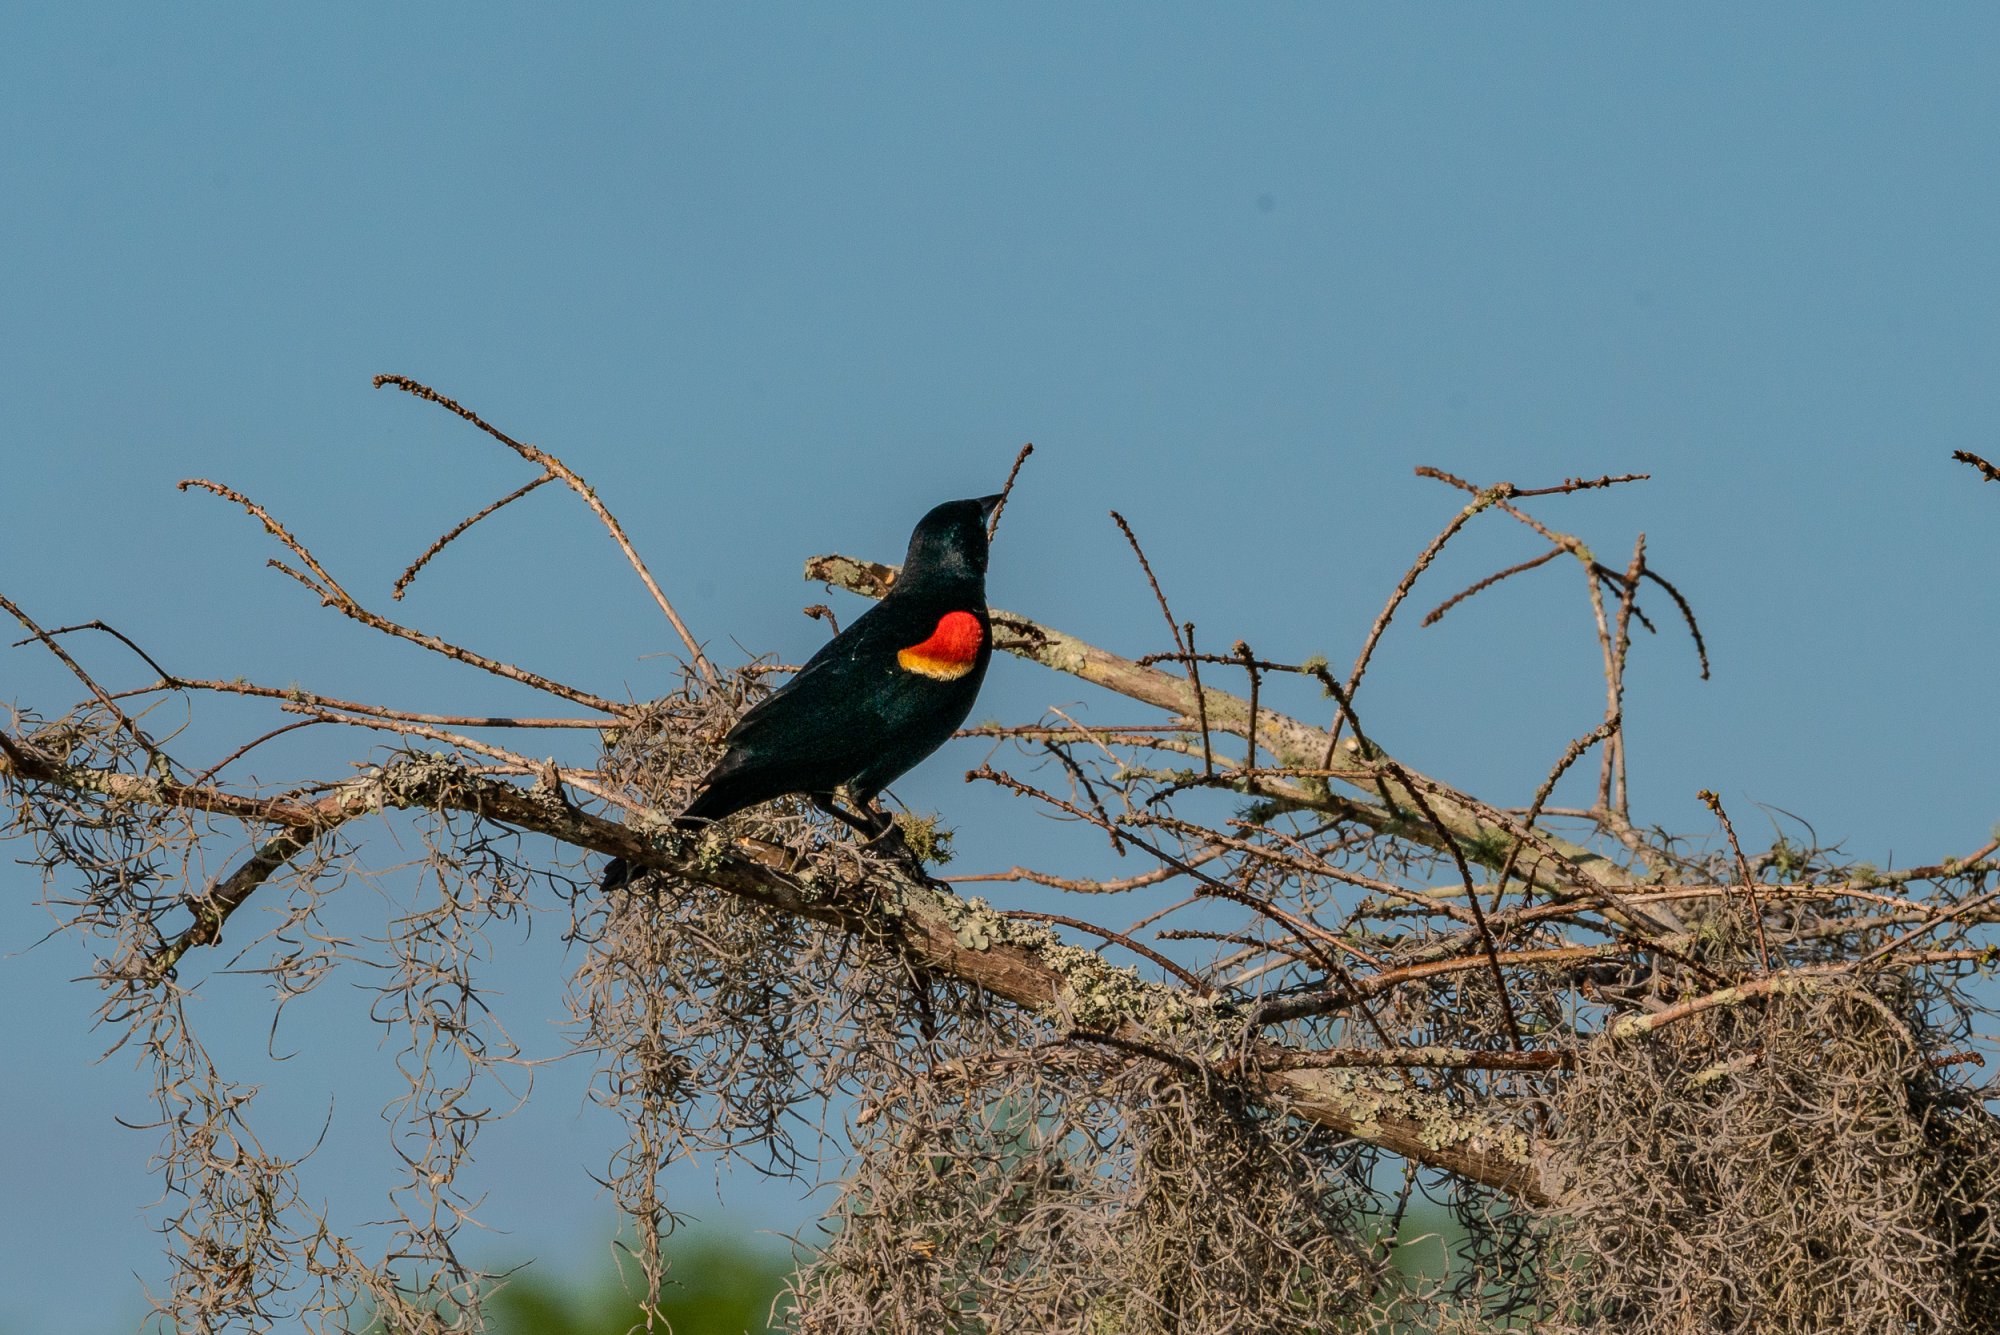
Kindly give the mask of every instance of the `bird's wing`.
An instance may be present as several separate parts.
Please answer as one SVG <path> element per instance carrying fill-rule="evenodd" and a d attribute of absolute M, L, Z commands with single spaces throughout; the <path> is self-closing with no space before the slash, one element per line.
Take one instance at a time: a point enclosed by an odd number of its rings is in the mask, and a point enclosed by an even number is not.
<path fill-rule="evenodd" d="M 725 743 L 732 758 L 742 763 L 782 758 L 801 763 L 852 755 L 855 738 L 896 736 L 911 724 L 935 712 L 941 684 L 899 667 L 896 651 L 923 640 L 934 629 L 936 618 L 924 611 L 913 619 L 901 608 L 879 603 L 819 650 L 786 685 L 748 710 L 730 731 Z"/>
<path fill-rule="evenodd" d="M 787 683 L 746 711 L 732 728 L 726 740 L 730 746 L 751 738 L 775 717 L 789 717 L 798 710 L 798 697 L 832 698 L 844 693 L 842 688 L 858 684 L 857 668 L 879 639 L 894 638 L 894 628 L 875 617 L 879 604 L 819 648 Z"/>
<path fill-rule="evenodd" d="M 730 752 L 748 759 L 751 754 L 775 758 L 776 752 L 813 754 L 842 745 L 854 735 L 870 735 L 887 721 L 875 706 L 886 704 L 882 687 L 883 665 L 894 661 L 892 643 L 909 637 L 901 618 L 880 603 L 822 646 L 785 685 L 752 707 L 736 722 L 724 742 Z"/>

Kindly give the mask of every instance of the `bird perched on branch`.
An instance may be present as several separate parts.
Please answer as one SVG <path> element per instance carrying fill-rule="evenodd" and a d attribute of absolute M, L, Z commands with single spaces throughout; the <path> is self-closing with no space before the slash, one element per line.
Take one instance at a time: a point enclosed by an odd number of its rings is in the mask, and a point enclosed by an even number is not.
<path fill-rule="evenodd" d="M 919 520 L 902 569 L 886 596 L 820 649 L 788 683 L 745 713 L 725 737 L 725 752 L 676 824 L 688 830 L 781 796 L 802 793 L 818 807 L 875 839 L 891 830 L 894 819 L 874 804 L 882 790 L 936 750 L 963 722 L 971 710 L 991 657 L 991 629 L 984 588 L 990 519 L 1003 498 L 996 495 L 941 504 Z M 621 858 L 606 866 L 604 886 L 622 885 L 631 872 Z M 852 811 L 834 800 L 843 788 Z"/>

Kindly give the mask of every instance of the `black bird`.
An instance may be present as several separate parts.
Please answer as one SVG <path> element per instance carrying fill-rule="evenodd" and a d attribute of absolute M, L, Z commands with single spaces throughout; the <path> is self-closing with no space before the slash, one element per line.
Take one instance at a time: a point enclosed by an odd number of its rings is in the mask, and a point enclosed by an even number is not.
<path fill-rule="evenodd" d="M 984 589 L 990 516 L 1003 498 L 997 495 L 939 504 L 916 525 L 901 573 L 883 599 L 820 649 L 788 683 L 745 713 L 725 738 L 725 754 L 704 779 L 702 789 L 675 824 L 686 830 L 787 794 L 804 794 L 817 806 L 874 838 L 885 834 L 894 822 L 874 802 L 882 790 L 936 750 L 962 724 L 972 708 L 991 656 L 991 629 Z M 624 883 L 630 870 L 616 858 L 605 871 L 606 887 Z M 850 813 L 833 800 L 842 787 L 855 810 Z"/>

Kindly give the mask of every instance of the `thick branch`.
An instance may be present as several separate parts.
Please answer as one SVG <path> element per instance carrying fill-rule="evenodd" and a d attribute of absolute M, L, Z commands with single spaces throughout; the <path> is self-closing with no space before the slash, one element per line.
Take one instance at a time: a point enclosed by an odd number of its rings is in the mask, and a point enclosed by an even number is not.
<path fill-rule="evenodd" d="M 861 936 L 887 941 L 927 972 L 955 977 L 1011 1002 L 1058 1013 L 1079 1030 L 1171 1047 L 1173 1018 L 1203 1004 L 1184 989 L 1147 983 L 1044 930 L 1010 921 L 992 910 L 964 901 L 892 864 L 878 864 L 868 897 L 821 898 L 777 870 L 734 856 L 713 861 L 691 846 L 681 853 L 665 853 L 632 828 L 576 810 L 557 811 L 519 787 L 481 780 L 477 795 L 450 804 L 703 884 Z M 1297 1115 L 1411 1158 L 1540 1203 L 1546 1200 L 1524 1136 L 1409 1086 L 1400 1076 L 1359 1069 L 1267 1069 L 1255 1076 L 1262 1090 Z M 1285 1061 L 1287 1050 L 1273 1045 L 1257 1054 L 1261 1065 Z"/>
<path fill-rule="evenodd" d="M 369 810 L 398 808 L 462 811 L 720 890 L 775 910 L 888 944 L 927 972 L 955 977 L 1002 999 L 1050 1014 L 1075 1031 L 1184 1051 L 1190 1062 L 1209 1062 L 1201 1016 L 1228 1023 L 1232 1017 L 1186 989 L 1146 982 L 1045 930 L 1010 920 L 982 904 L 966 902 L 907 867 L 877 862 L 866 893 L 830 894 L 744 855 L 667 836 L 660 844 L 646 831 L 575 808 L 545 786 L 527 788 L 470 773 L 444 757 L 427 756 L 390 764 L 313 802 L 257 799 L 52 761 L 0 733 L 0 779 L 44 783 L 144 806 L 202 810 L 285 829 L 214 890 L 192 903 L 197 919 L 173 955 L 216 937 L 223 919 L 309 836 Z M 1283 1068 L 1308 1055 L 1276 1045 L 1258 1044 L 1246 1075 L 1258 1091 L 1302 1118 L 1539 1203 L 1545 1198 L 1522 1134 L 1410 1087 L 1406 1079 L 1374 1069 Z"/>

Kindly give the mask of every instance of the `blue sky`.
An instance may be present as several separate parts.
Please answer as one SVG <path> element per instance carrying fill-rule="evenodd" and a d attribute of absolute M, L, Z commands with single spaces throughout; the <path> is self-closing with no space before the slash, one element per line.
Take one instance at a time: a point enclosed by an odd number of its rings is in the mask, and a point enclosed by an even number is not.
<path fill-rule="evenodd" d="M 720 657 L 811 652 L 801 560 L 828 549 L 892 558 L 930 503 L 993 490 L 1021 441 L 1037 443 L 994 559 L 992 599 L 1130 653 L 1161 648 L 1157 614 L 1105 511 L 1131 517 L 1178 608 L 1212 642 L 1349 662 L 1388 587 L 1459 501 L 1410 470 L 1430 463 L 1488 483 L 1643 470 L 1652 482 L 1541 507 L 1620 566 L 1636 532 L 1700 611 L 1716 670 L 1705 684 L 1677 634 L 1642 643 L 1629 698 L 1635 800 L 1647 819 L 1706 832 L 1697 788 L 1721 791 L 1749 840 L 1770 837 L 1757 804 L 1793 811 L 1874 862 L 1969 852 L 1994 824 L 2000 500 L 1949 452 L 1999 453 L 2000 20 L 1984 6 L 1015 6 L 422 8 L 13 9 L 0 23 L 1 589 L 49 625 L 103 616 L 173 667 L 447 709 L 519 706 L 521 697 L 368 640 L 262 569 L 269 542 L 219 502 L 172 491 L 185 476 L 220 478 L 270 504 L 356 588 L 378 594 L 435 533 L 530 475 L 455 421 L 367 382 L 387 370 L 426 380 L 580 468 L 624 519 L 683 613 Z M 10 1016 L 0 1118 L 0 1331 L 117 1329 L 164 1272 L 145 1224 L 147 1140 L 112 1121 L 144 1113 L 145 1082 L 121 1057 L 99 1065 L 84 947 L 42 935 L 32 876 L 0 865 L 0 991 Z M 1553 569 L 1388 642 L 1363 699 L 1372 734 L 1413 764 L 1497 800 L 1521 801 L 1602 704 L 1579 579 Z M 546 489 L 454 548 L 402 605 L 409 619 L 597 690 L 645 696 L 667 678 L 665 627 L 578 509 Z M 385 1163 L 376 1115 L 387 1065 L 352 984 L 329 985 L 288 1063 L 266 1064 L 255 983 L 221 978 L 205 994 L 218 1047 L 266 1085 L 267 1123 L 306 1137 L 337 1109 L 308 1184 L 365 1218 Z M 615 1133 L 556 1072 L 484 1155 L 495 1258 L 591 1259 L 610 1221 L 590 1179 Z M 1069 857 L 1078 844 L 959 780 L 979 750 L 964 744 L 898 788 L 959 824 L 966 868 Z M 687 1209 L 730 1225 L 796 1228 L 812 1211 L 795 1191 L 694 1170 L 676 1179 Z M 511 1016 L 546 1051 L 565 958 L 550 932 L 494 949 Z M 998 664 L 980 712 L 1020 722 L 1087 692 L 1023 664 Z M 1436 598 L 1536 547 L 1490 523 L 1433 575 Z M 46 705 L 70 696 L 35 654 L 0 652 L 0 697 Z M 291 760 L 326 772 L 368 752 L 363 738 L 301 741 Z M 107 676 L 136 683 L 131 665 L 93 644 Z"/>

